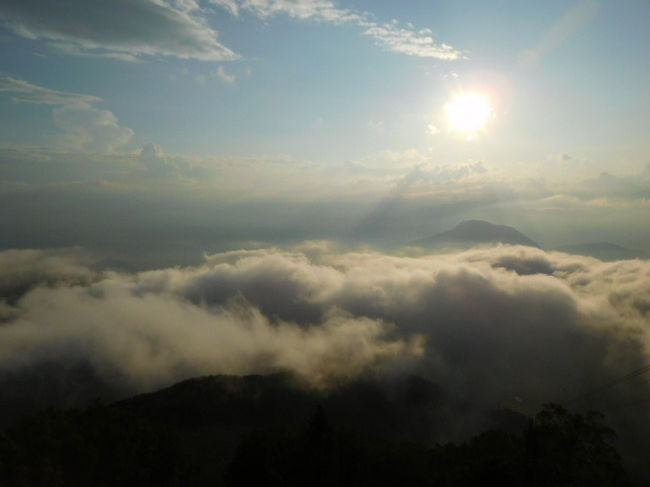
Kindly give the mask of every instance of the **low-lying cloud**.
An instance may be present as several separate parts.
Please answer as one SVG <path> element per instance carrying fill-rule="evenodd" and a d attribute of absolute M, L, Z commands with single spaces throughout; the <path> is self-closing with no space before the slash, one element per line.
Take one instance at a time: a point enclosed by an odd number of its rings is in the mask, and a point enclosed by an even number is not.
<path fill-rule="evenodd" d="M 388 359 L 419 352 L 419 342 L 385 338 L 391 326 L 379 320 L 354 316 L 332 310 L 313 326 L 304 328 L 295 323 L 269 319 L 246 301 L 235 301 L 211 310 L 162 294 L 137 294 L 127 280 L 113 277 L 87 287 L 66 287 L 34 290 L 21 300 L 16 318 L 3 326 L 3 359 L 0 364 L 4 372 L 19 373 L 20 369 L 43 363 L 75 362 L 89 364 L 96 375 L 115 391 L 131 393 L 154 389 L 186 378 L 209 373 L 219 373 L 240 375 L 288 370 L 296 373 L 318 388 L 357 376 L 367 368 Z"/>
<path fill-rule="evenodd" d="M 49 363 L 49 374 L 65 374 L 76 363 L 90 369 L 94 378 L 116 393 L 132 393 L 154 389 L 194 375 L 264 373 L 279 370 L 292 371 L 314 386 L 327 387 L 374 370 L 407 369 L 442 384 L 453 400 L 481 409 L 517 402 L 522 409 L 533 409 L 546 400 L 563 400 L 648 363 L 650 264 L 646 261 L 601 262 L 595 259 L 522 247 L 499 246 L 457 253 L 406 257 L 367 251 L 343 252 L 332 243 L 308 242 L 295 247 L 232 251 L 206 256 L 203 265 L 129 273 L 93 270 L 72 256 L 42 251 L 8 251 L 0 253 L 3 271 L 0 282 L 5 299 L 0 338 L 0 376 L 16 381 L 20 374 Z M 622 384 L 591 399 L 601 408 L 650 396 L 647 385 Z"/>

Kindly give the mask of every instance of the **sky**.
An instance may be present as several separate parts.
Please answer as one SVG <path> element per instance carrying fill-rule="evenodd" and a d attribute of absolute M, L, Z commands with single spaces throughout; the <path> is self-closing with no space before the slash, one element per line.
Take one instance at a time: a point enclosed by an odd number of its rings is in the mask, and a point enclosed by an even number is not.
<path fill-rule="evenodd" d="M 2 141 L 4 145 L 55 146 L 70 149 L 131 151 L 153 141 L 171 153 L 205 156 L 223 155 L 280 154 L 326 162 L 362 158 L 379 151 L 417 149 L 449 161 L 477 154 L 477 148 L 433 136 L 427 128 L 455 91 L 477 89 L 492 93 L 497 118 L 479 151 L 487 157 L 512 162 L 531 162 L 557 152 L 593 160 L 602 169 L 612 157 L 630 171 L 644 161 L 647 149 L 643 137 L 648 120 L 647 2 L 615 2 L 579 1 L 523 2 L 515 6 L 508 2 L 351 2 L 339 5 L 328 1 L 250 1 L 156 2 L 143 0 L 110 6 L 70 1 L 47 8 L 48 3 L 7 1 L 2 8 L 2 69 L 4 78 L 2 104 Z M 61 111 L 70 105 L 84 102 L 111 119 L 112 134 L 97 134 L 90 141 L 68 136 L 80 119 Z M 22 92 L 5 78 L 80 97 L 54 100 L 17 101 Z"/>
<path fill-rule="evenodd" d="M 366 238 L 367 218 L 385 212 L 370 237 L 401 245 L 448 228 L 471 217 L 515 226 L 548 248 L 603 240 L 642 251 L 650 248 L 650 231 L 646 229 L 649 188 L 650 61 L 648 53 L 650 6 L 644 1 L 617 2 L 590 0 L 537 2 L 474 1 L 338 2 L 327 0 L 146 0 L 111 2 L 55 2 L 5 0 L 0 7 L 0 196 L 12 231 L 0 242 L 4 248 L 84 245 L 124 250 L 124 240 L 163 247 L 160 254 L 217 250 L 235 242 L 311 238 Z M 485 104 L 477 126 L 469 127 L 454 121 L 453 106 L 464 117 L 462 97 Z M 131 229 L 116 242 L 100 222 Z"/>
<path fill-rule="evenodd" d="M 112 399 L 159 388 L 196 375 L 294 372 L 313 388 L 328 388 L 372 372 L 415 372 L 447 390 L 450 438 L 459 438 L 499 403 L 527 414 L 547 400 L 561 400 L 612 381 L 650 363 L 650 50 L 650 3 L 644 0 L 551 0 L 547 1 L 463 0 L 358 1 L 304 0 L 1 0 L 0 5 L 0 373 L 3 412 L 43 406 L 43 398 L 72 407 L 103 394 Z M 618 408 L 650 398 L 648 382 L 626 383 L 584 403 L 610 413 L 628 460 L 649 448 L 650 424 L 640 411 Z M 424 250 L 415 244 L 469 219 L 515 227 L 540 247 L 510 245 Z M 601 261 L 584 250 L 605 243 L 620 256 Z"/>

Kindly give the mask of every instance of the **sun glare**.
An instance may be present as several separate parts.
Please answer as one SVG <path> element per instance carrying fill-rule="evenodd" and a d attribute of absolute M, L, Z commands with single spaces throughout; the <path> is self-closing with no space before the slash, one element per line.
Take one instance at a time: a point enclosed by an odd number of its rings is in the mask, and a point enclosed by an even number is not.
<path fill-rule="evenodd" d="M 445 105 L 445 109 L 449 126 L 452 131 L 461 131 L 469 134 L 473 134 L 483 129 L 492 113 L 492 108 L 487 98 L 481 94 L 475 93 L 463 93 L 455 97 L 452 101 Z"/>

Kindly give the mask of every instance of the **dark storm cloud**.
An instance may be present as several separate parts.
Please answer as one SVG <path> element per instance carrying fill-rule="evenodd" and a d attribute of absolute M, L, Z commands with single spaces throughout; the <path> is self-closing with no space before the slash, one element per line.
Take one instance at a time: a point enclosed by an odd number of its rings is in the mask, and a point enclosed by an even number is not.
<path fill-rule="evenodd" d="M 145 0 L 116 0 L 108 2 L 69 0 L 55 2 L 35 0 L 6 0 L 0 6 L 0 16 L 15 33 L 30 38 L 51 40 L 65 52 L 83 54 L 92 54 L 130 59 L 143 55 L 162 55 L 213 61 L 237 59 L 237 55 L 218 41 L 218 33 L 207 24 L 202 11 L 194 0 L 165 1 Z"/>

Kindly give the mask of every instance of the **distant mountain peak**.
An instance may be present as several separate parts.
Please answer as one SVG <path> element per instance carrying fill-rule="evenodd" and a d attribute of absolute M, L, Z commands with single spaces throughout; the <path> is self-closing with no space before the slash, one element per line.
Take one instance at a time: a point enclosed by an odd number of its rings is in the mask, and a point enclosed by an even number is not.
<path fill-rule="evenodd" d="M 472 245 L 483 243 L 499 243 L 537 247 L 541 247 L 536 242 L 514 228 L 509 226 L 495 224 L 481 220 L 466 220 L 461 222 L 452 229 L 415 242 L 418 245 L 430 247 L 435 247 L 455 245 L 463 246 Z"/>

